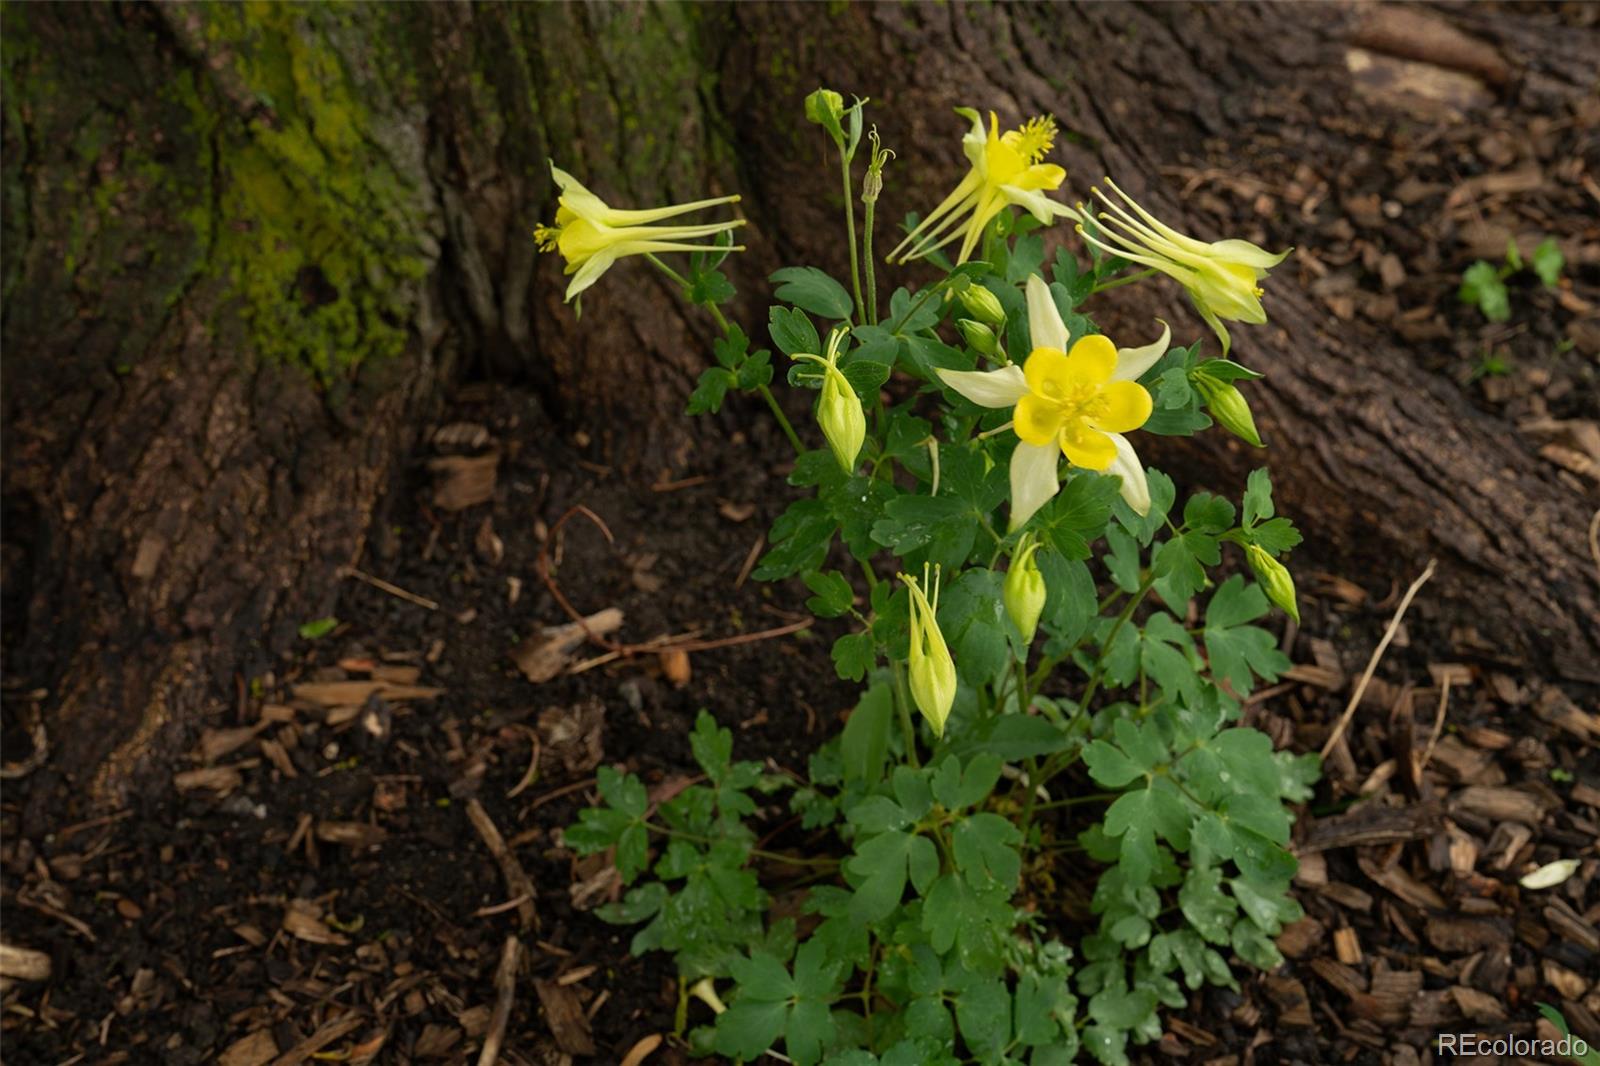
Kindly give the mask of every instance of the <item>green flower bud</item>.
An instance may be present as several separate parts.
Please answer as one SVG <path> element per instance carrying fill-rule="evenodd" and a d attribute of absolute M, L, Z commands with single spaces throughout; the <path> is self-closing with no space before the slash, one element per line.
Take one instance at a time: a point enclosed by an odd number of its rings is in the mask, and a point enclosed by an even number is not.
<path fill-rule="evenodd" d="M 1037 630 L 1038 622 L 1047 598 L 1046 584 L 1034 558 L 1039 546 L 1029 534 L 1024 536 L 1011 560 L 1003 585 L 1003 602 L 1008 615 L 1020 632 L 1026 645 L 1031 645 Z"/>
<path fill-rule="evenodd" d="M 842 94 L 834 91 L 820 88 L 806 97 L 804 106 L 807 120 L 823 126 L 841 146 L 844 140 L 844 133 L 840 122 L 845 110 Z"/>
<path fill-rule="evenodd" d="M 1216 422 L 1235 435 L 1255 447 L 1263 447 L 1249 405 L 1240 390 L 1230 382 L 1221 382 L 1201 373 L 1194 382 L 1205 399 L 1208 409 Z"/>
<path fill-rule="evenodd" d="M 817 411 L 818 422 L 833 453 L 846 473 L 853 473 L 857 458 L 864 443 L 866 424 L 862 404 L 848 381 L 838 369 L 830 364 L 826 369 Z"/>
<path fill-rule="evenodd" d="M 993 331 L 983 323 L 968 319 L 958 319 L 957 326 L 967 344 L 976 351 L 985 356 L 993 356 L 997 350 L 998 344 Z"/>
<path fill-rule="evenodd" d="M 911 697 L 918 709 L 928 720 L 936 736 L 941 736 L 953 704 L 957 686 L 956 669 L 937 622 L 938 574 L 935 570 L 931 579 L 926 564 L 922 584 L 905 574 L 898 575 L 910 590 L 910 647 L 908 669 Z M 933 594 L 930 602 L 927 591 Z"/>
<path fill-rule="evenodd" d="M 1251 544 L 1246 546 L 1247 558 L 1270 602 L 1282 609 L 1297 623 L 1300 619 L 1293 579 L 1287 568 L 1258 545 Z"/>
<path fill-rule="evenodd" d="M 997 327 L 1004 323 L 1006 318 L 1005 313 L 997 297 L 988 289 L 980 285 L 969 285 L 959 291 L 959 299 L 968 312 L 981 322 L 992 327 Z"/>

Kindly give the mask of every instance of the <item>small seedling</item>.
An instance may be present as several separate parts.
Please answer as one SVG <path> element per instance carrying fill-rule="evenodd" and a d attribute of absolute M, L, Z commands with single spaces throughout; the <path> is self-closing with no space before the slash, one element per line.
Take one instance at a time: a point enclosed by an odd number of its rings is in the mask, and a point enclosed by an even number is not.
<path fill-rule="evenodd" d="M 1457 297 L 1464 303 L 1476 305 L 1490 322 L 1506 322 L 1511 316 L 1509 294 L 1505 284 L 1506 279 L 1525 270 L 1531 270 L 1547 288 L 1556 288 L 1565 264 L 1564 257 L 1553 239 L 1547 237 L 1536 248 L 1529 261 L 1525 262 L 1518 251 L 1514 239 L 1509 239 L 1503 263 L 1498 267 L 1485 260 L 1478 260 L 1464 273 Z"/>

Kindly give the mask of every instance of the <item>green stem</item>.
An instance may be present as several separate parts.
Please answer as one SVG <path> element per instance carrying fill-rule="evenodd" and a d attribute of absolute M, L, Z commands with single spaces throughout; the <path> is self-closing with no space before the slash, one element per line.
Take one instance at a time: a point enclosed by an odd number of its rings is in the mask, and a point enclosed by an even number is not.
<path fill-rule="evenodd" d="M 800 858 L 753 848 L 749 852 L 749 856 L 800 866 L 838 866 L 839 860 L 831 858 L 818 858 L 812 859 Z M 718 843 L 717 839 L 673 829 L 645 819 L 643 823 L 647 828 L 671 837 L 682 839 L 692 842 L 710 845 Z"/>
<path fill-rule="evenodd" d="M 757 390 L 766 402 L 797 454 L 803 454 L 805 449 L 794 428 L 782 410 L 768 386 L 763 384 L 758 386 Z"/>
<path fill-rule="evenodd" d="M 1066 808 L 1093 803 L 1109 803 L 1120 797 L 1121 793 L 1111 793 L 1093 793 L 1040 804 L 1036 807 L 1036 811 L 1043 811 Z"/>
<path fill-rule="evenodd" d="M 889 332 L 897 335 L 899 331 L 914 313 L 933 296 L 940 286 L 937 284 L 928 288 L 916 302 L 910 305 L 907 309 L 892 325 Z"/>
<path fill-rule="evenodd" d="M 854 219 L 852 185 L 850 173 L 850 159 L 841 144 L 840 149 L 841 175 L 842 179 L 848 243 L 851 266 L 851 274 L 857 318 L 861 317 L 865 312 L 860 279 L 860 269 Z"/>
<path fill-rule="evenodd" d="M 906 685 L 904 664 L 892 661 L 891 666 L 895 684 L 896 703 L 907 753 L 907 761 L 914 768 L 920 768 L 920 760 L 916 745 L 916 733 L 910 713 L 910 700 Z"/>
<path fill-rule="evenodd" d="M 1134 611 L 1153 587 L 1154 579 L 1153 575 L 1146 575 L 1141 581 L 1140 587 L 1124 606 L 1102 644 L 1103 648 L 1110 648 L 1121 629 L 1128 623 Z M 1103 676 L 1103 656 L 1096 662 L 1088 684 L 1079 702 L 1086 714 Z"/>
<path fill-rule="evenodd" d="M 873 258 L 873 238 L 875 201 L 867 201 L 864 208 L 863 249 L 862 260 L 866 276 L 866 295 L 867 299 L 866 324 L 876 325 L 878 321 L 875 275 L 875 266 Z"/>
<path fill-rule="evenodd" d="M 1153 268 L 1149 268 L 1130 275 L 1126 275 L 1108 282 L 1095 285 L 1091 290 L 1091 295 L 1110 290 L 1114 288 L 1133 283 L 1153 275 L 1158 272 Z"/>

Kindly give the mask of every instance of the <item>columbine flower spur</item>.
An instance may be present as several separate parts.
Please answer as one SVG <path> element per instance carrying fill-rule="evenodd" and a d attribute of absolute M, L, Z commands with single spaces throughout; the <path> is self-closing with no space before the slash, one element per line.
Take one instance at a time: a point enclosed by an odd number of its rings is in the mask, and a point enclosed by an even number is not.
<path fill-rule="evenodd" d="M 660 226 L 651 224 L 696 210 L 739 201 L 738 194 L 645 210 L 614 209 L 552 162 L 552 175 L 562 192 L 554 226 L 536 226 L 535 238 L 541 251 L 558 251 L 566 262 L 565 273 L 574 275 L 564 297 L 568 303 L 593 284 L 620 257 L 659 252 L 694 251 L 743 251 L 741 246 L 726 247 L 683 242 L 731 231 L 746 222 L 740 219 L 690 226 Z"/>
<path fill-rule="evenodd" d="M 959 107 L 956 112 L 972 121 L 971 131 L 963 137 L 963 149 L 973 166 L 958 185 L 886 258 L 886 262 L 905 262 L 925 256 L 959 238 L 963 238 L 956 261 L 963 264 L 971 254 L 989 221 L 1009 205 L 1021 206 L 1046 225 L 1056 217 L 1073 215 L 1071 209 L 1044 196 L 1044 191 L 1058 189 L 1065 177 L 1065 170 L 1057 165 L 1040 162 L 1053 146 L 1056 128 L 1053 117 L 1034 118 L 1018 129 L 999 133 L 997 115 L 992 111 L 987 133 L 978 111 Z"/>
<path fill-rule="evenodd" d="M 1230 239 L 1207 243 L 1191 238 L 1162 223 L 1107 178 L 1104 183 L 1128 206 L 1115 202 L 1097 188 L 1093 192 L 1105 205 L 1108 211 L 1095 217 L 1098 236 L 1079 224 L 1078 231 L 1085 241 L 1106 252 L 1159 271 L 1182 284 L 1199 313 L 1219 338 L 1224 356 L 1230 351 L 1230 338 L 1222 319 L 1263 325 L 1267 320 L 1258 282 L 1267 277 L 1268 269 L 1281 263 L 1291 250 L 1273 254 L 1245 240 Z"/>

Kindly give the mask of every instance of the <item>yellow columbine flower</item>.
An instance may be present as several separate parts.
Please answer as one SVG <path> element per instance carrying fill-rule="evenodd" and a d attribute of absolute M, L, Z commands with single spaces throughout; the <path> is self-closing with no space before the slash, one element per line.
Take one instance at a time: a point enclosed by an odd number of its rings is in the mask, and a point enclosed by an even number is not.
<path fill-rule="evenodd" d="M 1162 272 L 1182 284 L 1200 314 L 1216 332 L 1225 356 L 1230 348 L 1230 338 L 1222 319 L 1263 325 L 1267 320 L 1258 282 L 1267 277 L 1268 270 L 1282 262 L 1292 249 L 1273 254 L 1245 240 L 1229 239 L 1208 243 L 1199 241 L 1172 229 L 1150 214 L 1107 178 L 1105 182 L 1132 211 L 1108 198 L 1099 188 L 1092 190 L 1110 212 L 1097 216 L 1101 237 L 1087 233 L 1081 223 L 1077 229 L 1084 239 L 1102 250 Z"/>
<path fill-rule="evenodd" d="M 910 634 L 909 679 L 911 696 L 918 709 L 928 720 L 936 736 L 941 736 L 955 697 L 957 682 L 955 666 L 937 621 L 939 575 L 936 568 L 931 571 L 926 563 L 920 587 L 916 579 L 903 573 L 899 575 L 910 591 Z"/>
<path fill-rule="evenodd" d="M 1066 175 L 1061 166 L 1039 162 L 1051 150 L 1056 132 L 1055 120 L 1048 116 L 1032 119 L 1020 128 L 1000 134 L 996 115 L 991 110 L 987 133 L 977 110 L 957 108 L 956 113 L 972 121 L 972 129 L 963 139 L 963 150 L 973 166 L 955 190 L 937 207 L 885 258 L 889 262 L 904 262 L 924 256 L 965 235 L 956 262 L 965 263 L 990 220 L 1004 208 L 1013 204 L 1024 208 L 1045 224 L 1072 211 L 1044 196 L 1044 190 L 1058 189 Z M 966 216 L 966 224 L 956 226 Z M 946 235 L 944 230 L 957 226 Z"/>
<path fill-rule="evenodd" d="M 1046 284 L 1037 274 L 1027 280 L 1026 291 L 1032 349 L 1023 367 L 1013 365 L 989 372 L 938 370 L 941 380 L 974 403 L 991 408 L 1014 407 L 1014 428 L 1019 438 L 1010 466 L 1012 501 L 1010 528 L 1016 530 L 1059 490 L 1057 467 L 1062 455 L 1081 468 L 1120 476 L 1122 496 L 1137 513 L 1148 513 L 1150 498 L 1144 469 L 1124 434 L 1142 426 L 1153 410 L 1152 397 L 1136 380 L 1165 354 L 1171 335 L 1164 322 L 1162 337 L 1142 348 L 1118 349 L 1105 336 L 1086 336 L 1066 350 L 1069 334 Z"/>
<path fill-rule="evenodd" d="M 645 210 L 614 209 L 552 162 L 552 173 L 561 193 L 554 226 L 536 226 L 535 238 L 541 251 L 558 250 L 566 262 L 565 273 L 574 275 L 564 298 L 569 302 L 594 283 L 618 258 L 630 255 L 674 251 L 743 251 L 742 247 L 721 248 L 715 245 L 682 243 L 688 239 L 712 236 L 746 224 L 739 219 L 693 226 L 659 226 L 650 224 L 689 212 L 727 203 L 737 203 L 741 197 L 734 195 Z"/>

